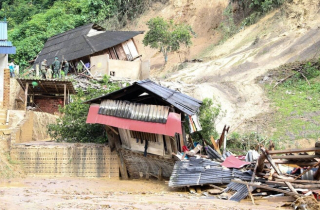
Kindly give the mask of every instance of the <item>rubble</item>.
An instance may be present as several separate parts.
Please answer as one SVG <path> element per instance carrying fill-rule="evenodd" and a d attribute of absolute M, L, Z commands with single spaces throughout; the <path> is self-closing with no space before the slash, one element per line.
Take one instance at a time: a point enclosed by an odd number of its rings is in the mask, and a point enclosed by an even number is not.
<path fill-rule="evenodd" d="M 219 149 L 226 143 L 226 126 L 221 138 L 216 141 L 211 137 L 212 145 L 205 146 L 203 151 L 199 154 L 195 154 L 191 157 L 187 155 L 188 160 L 183 158 L 176 162 L 169 182 L 169 187 L 187 187 L 194 188 L 206 185 L 208 195 L 221 199 L 225 199 L 239 202 L 244 199 L 249 198 L 255 206 L 255 199 L 259 198 L 268 201 L 289 203 L 293 208 L 319 209 L 320 189 L 320 171 L 318 159 L 320 159 L 320 143 L 316 143 L 315 147 L 304 149 L 276 150 L 271 146 L 267 151 L 262 145 L 258 145 L 256 150 L 249 150 L 245 158 L 245 156 L 238 157 L 233 155 L 224 148 L 222 153 Z M 248 162 L 242 160 L 246 159 Z M 273 145 L 271 141 L 270 145 Z"/>

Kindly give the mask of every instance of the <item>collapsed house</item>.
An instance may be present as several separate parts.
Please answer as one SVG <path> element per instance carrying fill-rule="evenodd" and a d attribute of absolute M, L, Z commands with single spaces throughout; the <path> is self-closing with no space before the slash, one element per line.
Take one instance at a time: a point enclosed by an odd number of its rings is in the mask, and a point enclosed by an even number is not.
<path fill-rule="evenodd" d="M 87 101 L 86 103 L 91 104 L 87 118 L 87 123 L 96 123 L 106 125 L 108 143 L 111 148 L 117 150 L 121 162 L 120 173 L 123 178 L 127 178 L 129 172 L 129 176 L 133 178 L 141 176 L 147 176 L 152 175 L 159 178 L 164 177 L 170 177 L 174 163 L 172 153 L 181 152 L 183 147 L 186 143 L 185 129 L 183 123 L 184 119 L 188 116 L 196 117 L 202 102 L 189 96 L 165 87 L 159 85 L 149 80 L 137 81 L 132 85 L 104 96 Z"/>
<path fill-rule="evenodd" d="M 139 59 L 141 55 L 138 50 L 134 37 L 144 33 L 141 31 L 107 31 L 99 25 L 93 24 L 89 24 L 65 32 L 54 36 L 48 39 L 35 61 L 35 68 L 38 69 L 41 62 L 46 59 L 49 66 L 53 62 L 56 56 L 61 62 L 64 58 L 70 63 L 71 69 L 70 73 L 76 73 L 76 67 L 78 62 L 79 62 L 83 65 L 90 62 L 90 75 L 93 77 L 97 77 L 107 75 L 117 78 L 126 78 L 138 80 L 143 77 L 146 78 L 149 76 L 149 61 L 142 61 Z"/>

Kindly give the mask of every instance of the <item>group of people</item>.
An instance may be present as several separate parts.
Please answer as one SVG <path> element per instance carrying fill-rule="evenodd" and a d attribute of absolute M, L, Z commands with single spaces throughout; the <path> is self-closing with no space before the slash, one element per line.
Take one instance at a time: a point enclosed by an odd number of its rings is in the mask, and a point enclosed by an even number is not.
<path fill-rule="evenodd" d="M 61 78 L 61 71 L 62 69 L 66 77 L 69 71 L 69 64 L 67 60 L 65 59 L 63 59 L 61 63 L 58 58 L 59 57 L 55 57 L 55 59 L 51 65 L 51 69 L 47 64 L 47 60 L 45 59 L 41 62 L 40 67 L 42 78 L 46 79 L 57 78 Z"/>

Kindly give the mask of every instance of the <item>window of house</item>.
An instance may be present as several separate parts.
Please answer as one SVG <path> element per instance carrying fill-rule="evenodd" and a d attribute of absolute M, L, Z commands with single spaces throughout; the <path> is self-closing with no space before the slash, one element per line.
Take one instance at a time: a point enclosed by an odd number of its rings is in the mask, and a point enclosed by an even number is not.
<path fill-rule="evenodd" d="M 157 139 L 158 135 L 156 134 L 155 134 L 143 132 L 134 131 L 130 131 L 131 138 L 137 139 L 140 140 L 146 140 L 154 142 L 158 142 L 158 137 Z"/>

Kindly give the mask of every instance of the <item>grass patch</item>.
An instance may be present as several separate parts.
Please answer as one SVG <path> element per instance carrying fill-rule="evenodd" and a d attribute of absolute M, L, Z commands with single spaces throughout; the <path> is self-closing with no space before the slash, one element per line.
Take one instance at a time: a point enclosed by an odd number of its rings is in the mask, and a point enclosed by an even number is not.
<path fill-rule="evenodd" d="M 310 86 L 304 77 L 298 72 L 291 78 L 274 88 L 273 89 L 274 84 L 270 85 L 266 85 L 267 94 L 273 103 L 273 108 L 277 111 L 271 120 L 271 125 L 277 130 L 272 134 L 272 138 L 281 141 L 287 140 L 292 141 L 298 139 L 308 138 L 317 139 L 320 135 L 320 82 L 319 84 L 320 76 L 320 72 L 317 66 L 307 63 L 302 67 L 302 71 L 310 83 Z M 290 72 L 294 74 L 294 71 Z"/>

